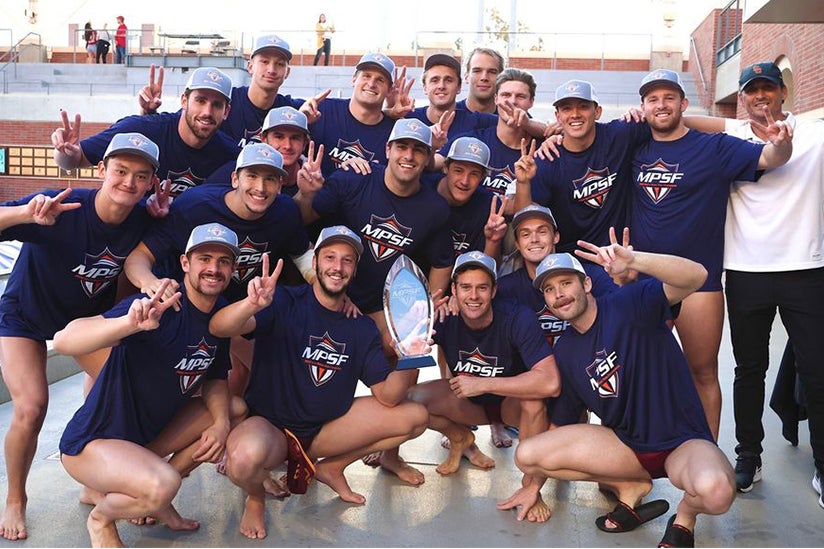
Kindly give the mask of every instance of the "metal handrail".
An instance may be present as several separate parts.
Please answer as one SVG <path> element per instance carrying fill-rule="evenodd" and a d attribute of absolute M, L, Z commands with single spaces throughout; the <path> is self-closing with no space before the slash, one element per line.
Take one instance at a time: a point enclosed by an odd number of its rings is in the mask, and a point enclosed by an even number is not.
<path fill-rule="evenodd" d="M 17 78 L 17 63 L 23 53 L 32 47 L 36 46 L 38 51 L 42 50 L 42 36 L 38 33 L 28 32 L 24 37 L 10 47 L 8 52 L 0 57 L 0 62 L 8 54 L 9 60 L 0 67 L 0 73 L 3 77 L 2 84 L 3 94 L 8 93 L 8 86 L 6 76 L 6 70 L 9 65 L 13 65 L 14 69 L 14 77 Z M 33 36 L 37 38 L 37 44 L 31 43 L 23 44 L 23 42 Z"/>
<path fill-rule="evenodd" d="M 706 82 L 702 65 L 700 57 L 698 53 L 696 43 L 694 37 L 691 36 L 690 40 L 691 44 L 692 52 L 696 61 L 699 75 L 704 92 L 708 91 L 708 87 Z"/>

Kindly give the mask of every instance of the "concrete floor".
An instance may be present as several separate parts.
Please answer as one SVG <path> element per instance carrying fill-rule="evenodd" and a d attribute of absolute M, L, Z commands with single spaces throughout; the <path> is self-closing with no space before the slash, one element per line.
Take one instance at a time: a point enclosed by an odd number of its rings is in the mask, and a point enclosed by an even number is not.
<path fill-rule="evenodd" d="M 317 546 L 373 547 L 403 546 L 424 547 L 561 547 L 656 546 L 663 533 L 669 513 L 628 534 L 605 534 L 595 528 L 594 520 L 615 506 L 590 483 L 548 482 L 542 493 L 554 512 L 550 522 L 540 525 L 517 522 L 513 513 L 496 511 L 496 502 L 509 496 L 519 486 L 520 474 L 512 463 L 512 449 L 496 449 L 490 444 L 488 428 L 482 427 L 477 433 L 479 445 L 497 460 L 497 467 L 490 471 L 475 470 L 465 462 L 460 472 L 449 478 L 439 477 L 434 468 L 444 456 L 437 434 L 430 431 L 402 447 L 402 455 L 426 473 L 426 483 L 418 489 L 401 484 L 395 477 L 356 462 L 346 472 L 353 489 L 367 495 L 365 506 L 344 504 L 328 487 L 314 482 L 306 495 L 267 502 L 269 536 L 261 541 L 246 540 L 237 530 L 243 507 L 243 494 L 209 465 L 200 467 L 185 482 L 174 503 L 182 515 L 201 520 L 201 529 L 193 533 L 177 533 L 160 526 L 136 526 L 122 522 L 118 525 L 125 545 L 141 547 L 294 547 Z M 749 494 L 739 495 L 728 514 L 718 517 L 700 516 L 696 531 L 697 547 L 804 547 L 824 545 L 824 510 L 818 506 L 811 486 L 812 458 L 806 425 L 802 425 L 800 446 L 792 447 L 781 438 L 778 418 L 769 410 L 765 412 L 764 480 Z M 29 480 L 29 540 L 21 542 L 0 541 L 0 547 L 65 547 L 88 546 L 89 539 L 84 525 L 90 507 L 77 503 L 78 485 L 66 474 L 57 457 L 57 445 L 62 429 L 81 401 L 81 378 L 74 376 L 51 385 L 51 404 Z M 719 361 L 725 400 L 720 446 L 732 458 L 734 442 L 731 403 L 732 357 L 726 330 Z M 673 511 L 681 495 L 665 480 L 657 480 L 650 498 L 667 498 Z M 772 364 L 776 366 L 787 337 L 779 324 L 773 334 Z M 11 412 L 10 404 L 0 405 L 0 431 L 6 432 Z M 6 481 L 4 465 L 0 464 L 0 485 L 5 495 Z M 431 378 L 437 372 L 429 368 L 422 377 Z"/>

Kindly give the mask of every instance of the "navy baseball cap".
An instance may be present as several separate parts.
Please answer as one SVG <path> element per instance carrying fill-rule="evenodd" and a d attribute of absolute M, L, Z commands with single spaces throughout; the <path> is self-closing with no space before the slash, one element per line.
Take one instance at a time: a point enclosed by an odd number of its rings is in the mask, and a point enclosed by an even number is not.
<path fill-rule="evenodd" d="M 159 151 L 158 146 L 144 135 L 136 132 L 130 133 L 121 133 L 114 135 L 105 152 L 103 159 L 120 154 L 132 154 L 142 157 L 150 163 L 155 171 L 159 168 Z"/>
<path fill-rule="evenodd" d="M 678 89 L 683 96 L 686 96 L 685 91 L 678 73 L 674 71 L 666 69 L 658 69 L 646 75 L 642 80 L 639 92 L 642 99 L 650 89 L 660 84 L 667 84 Z"/>
<path fill-rule="evenodd" d="M 202 246 L 209 244 L 221 245 L 230 250 L 235 258 L 239 255 L 238 240 L 237 234 L 220 223 L 210 223 L 197 226 L 192 230 L 185 249 L 185 254 L 189 254 L 192 251 Z"/>
<path fill-rule="evenodd" d="M 554 106 L 564 99 L 573 98 L 580 99 L 598 104 L 599 101 L 596 95 L 593 87 L 590 82 L 583 80 L 570 80 L 556 88 Z"/>
<path fill-rule="evenodd" d="M 391 58 L 381 53 L 368 53 L 361 57 L 361 58 L 356 66 L 356 70 L 363 70 L 369 68 L 376 68 L 386 73 L 391 84 L 393 80 L 394 74 L 395 64 Z"/>
<path fill-rule="evenodd" d="M 236 162 L 236 170 L 251 166 L 268 166 L 274 169 L 282 177 L 288 173 L 283 169 L 283 157 L 278 151 L 269 145 L 264 143 L 251 143 L 242 148 Z"/>
<path fill-rule="evenodd" d="M 280 54 L 284 56 L 287 61 L 291 61 L 292 55 L 289 45 L 287 42 L 276 35 L 264 35 L 257 38 L 250 56 L 251 58 L 262 50 L 271 48 L 277 50 Z"/>
<path fill-rule="evenodd" d="M 362 255 L 364 250 L 361 239 L 358 235 L 347 227 L 342 225 L 337 225 L 324 228 L 320 233 L 316 242 L 313 250 L 315 254 L 324 246 L 336 242 L 342 242 L 350 245 L 355 249 L 359 257 Z"/>
<path fill-rule="evenodd" d="M 424 66 L 424 72 L 435 66 L 446 66 L 456 71 L 459 81 L 461 77 L 461 64 L 454 56 L 440 53 L 436 53 L 429 56 L 426 60 Z"/>
<path fill-rule="evenodd" d="M 743 90 L 749 83 L 757 79 L 762 78 L 770 81 L 780 86 L 784 87 L 783 76 L 778 66 L 771 62 L 759 62 L 746 67 L 742 72 L 739 81 L 739 89 Z"/>
<path fill-rule="evenodd" d="M 557 224 L 553 215 L 549 208 L 535 204 L 531 204 L 516 212 L 513 217 L 512 222 L 513 230 L 516 230 L 520 223 L 528 219 L 538 218 L 543 219 L 551 223 L 552 227 L 557 231 Z"/>
<path fill-rule="evenodd" d="M 533 281 L 533 285 L 537 290 L 542 290 L 543 282 L 549 275 L 561 272 L 570 272 L 586 276 L 586 272 L 578 259 L 569 253 L 556 253 L 550 254 L 541 261 L 536 269 L 536 275 Z"/>
<path fill-rule="evenodd" d="M 397 120 L 394 125 L 389 137 L 387 143 L 403 139 L 412 139 L 424 144 L 431 149 L 432 147 L 432 134 L 430 129 L 427 125 L 416 119 L 405 118 Z"/>
<path fill-rule="evenodd" d="M 231 92 L 233 84 L 230 77 L 218 69 L 213 67 L 201 67 L 192 72 L 186 85 L 186 90 L 207 89 L 217 91 L 226 97 L 227 101 L 231 101 Z"/>
<path fill-rule="evenodd" d="M 470 266 L 477 266 L 489 273 L 493 281 L 497 281 L 497 265 L 495 260 L 491 257 L 480 251 L 472 251 L 461 254 L 457 257 L 451 274 L 453 281 L 456 274 L 459 270 L 464 270 Z"/>
<path fill-rule="evenodd" d="M 470 137 L 460 137 L 453 142 L 447 155 L 447 160 L 472 162 L 487 170 L 490 157 L 490 149 L 484 142 L 476 138 Z"/>
<path fill-rule="evenodd" d="M 272 109 L 267 113 L 262 126 L 262 132 L 265 132 L 272 128 L 282 126 L 293 127 L 300 130 L 309 136 L 308 122 L 307 118 L 304 114 L 290 106 L 285 106 Z"/>

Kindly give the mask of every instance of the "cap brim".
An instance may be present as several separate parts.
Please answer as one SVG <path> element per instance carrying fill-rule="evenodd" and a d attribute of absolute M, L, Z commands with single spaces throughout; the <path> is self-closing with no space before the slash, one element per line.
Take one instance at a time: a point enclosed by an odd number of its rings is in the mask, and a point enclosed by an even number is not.
<path fill-rule="evenodd" d="M 738 87 L 741 91 L 748 85 L 752 82 L 756 80 L 762 79 L 770 81 L 779 86 L 785 86 L 782 80 L 770 76 L 758 75 L 749 79 Z"/>
<path fill-rule="evenodd" d="M 206 241 L 193 246 L 185 251 L 185 254 L 188 254 L 202 247 L 209 245 L 221 246 L 231 251 L 236 259 L 240 254 L 240 249 L 230 244 L 224 242 L 214 241 Z"/>
<path fill-rule="evenodd" d="M 311 135 L 308 129 L 302 127 L 298 125 L 289 123 L 283 123 L 279 124 L 275 124 L 266 128 L 261 130 L 261 133 L 264 133 L 273 129 L 278 128 L 290 128 L 298 130 L 305 134 L 305 135 L 309 136 Z"/>
<path fill-rule="evenodd" d="M 564 268 L 557 268 L 548 270 L 536 276 L 533 281 L 533 285 L 536 289 L 541 290 L 543 283 L 548 276 L 561 273 L 569 273 L 577 275 L 582 275 L 587 276 L 586 274 L 581 272 L 576 269 L 572 268 L 562 267 Z"/>
<path fill-rule="evenodd" d="M 460 78 L 461 72 L 461 65 L 455 58 L 445 54 L 433 54 L 426 60 L 424 68 L 425 71 L 436 66 L 446 66 L 456 71 Z"/>
<path fill-rule="evenodd" d="M 682 95 L 686 95 L 684 90 L 678 83 L 667 80 L 656 80 L 647 83 L 640 87 L 639 92 L 640 96 L 644 97 L 649 90 L 655 87 L 662 86 L 667 86 L 674 89 L 678 90 Z"/>
<path fill-rule="evenodd" d="M 250 57 L 252 57 L 260 52 L 268 49 L 277 51 L 285 57 L 287 61 L 291 61 L 293 56 L 293 55 L 290 51 L 278 46 L 270 45 L 272 46 L 265 46 L 257 49 L 253 51 Z"/>
<path fill-rule="evenodd" d="M 351 238 L 343 235 L 332 235 L 323 240 L 314 250 L 315 252 L 332 243 L 339 242 L 347 244 L 353 247 L 356 251 L 359 257 L 363 254 L 364 250 L 362 244 Z"/>
<path fill-rule="evenodd" d="M 471 259 L 464 262 L 460 265 L 454 267 L 452 272 L 450 278 L 453 278 L 460 269 L 461 273 L 463 271 L 470 267 L 476 267 L 481 269 L 488 273 L 492 277 L 493 281 L 497 281 L 497 273 L 492 272 L 487 265 L 480 261 Z"/>
<path fill-rule="evenodd" d="M 476 165 L 485 170 L 489 169 L 487 165 L 485 165 L 478 161 L 474 159 L 457 156 L 450 157 L 446 157 L 445 161 L 454 161 L 465 162 L 470 163 Z"/>
<path fill-rule="evenodd" d="M 386 143 L 391 143 L 397 141 L 406 140 L 410 140 L 418 142 L 424 145 L 430 149 L 431 152 L 432 148 L 432 145 L 421 139 L 417 137 L 409 136 L 399 136 Z"/>
<path fill-rule="evenodd" d="M 523 222 L 530 219 L 542 219 L 548 221 L 552 225 L 555 230 L 557 230 L 557 225 L 554 219 L 545 213 L 536 211 L 531 211 L 525 213 L 520 216 L 513 217 L 512 223 L 513 231 L 519 225 Z"/>
<path fill-rule="evenodd" d="M 278 167 L 263 163 L 252 163 L 235 168 L 235 170 L 247 168 L 255 166 L 267 167 L 273 169 L 279 176 L 284 177 L 288 174 L 283 168 L 278 168 Z"/>
<path fill-rule="evenodd" d="M 368 61 L 360 63 L 356 66 L 356 70 L 373 69 L 377 69 L 388 77 L 391 84 L 393 80 L 393 75 L 388 72 L 385 67 L 380 64 L 376 62 L 371 61 Z"/>
<path fill-rule="evenodd" d="M 140 150 L 136 150 L 132 148 L 122 147 L 109 151 L 105 158 L 107 158 L 123 154 L 127 154 L 140 157 L 148 161 L 153 167 L 156 172 L 159 166 L 159 161 L 150 155 Z"/>

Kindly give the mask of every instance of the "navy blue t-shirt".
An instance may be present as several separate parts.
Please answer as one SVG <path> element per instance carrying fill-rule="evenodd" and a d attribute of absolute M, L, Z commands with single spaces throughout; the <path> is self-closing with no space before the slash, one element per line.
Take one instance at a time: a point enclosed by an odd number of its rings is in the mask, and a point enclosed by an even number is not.
<path fill-rule="evenodd" d="M 609 228 L 614 226 L 618 234 L 629 224 L 629 210 L 632 191 L 632 159 L 637 147 L 650 139 L 650 130 L 646 124 L 626 123 L 620 120 L 615 120 L 608 123 L 595 123 L 596 136 L 594 142 L 586 151 L 572 152 L 560 147 L 560 156 L 552 162 L 536 158 L 537 173 L 531 184 L 533 202 L 551 208 L 560 229 L 560 240 L 556 247 L 556 251 L 572 253 L 579 239 L 601 246 L 609 244 Z"/>
<path fill-rule="evenodd" d="M 465 110 L 471 112 L 477 112 L 475 111 L 470 111 L 467 106 L 467 99 L 463 99 L 456 102 L 456 110 Z M 495 112 L 496 110 L 495 115 L 497 115 L 497 107 L 496 105 Z M 485 114 L 489 114 L 491 113 L 487 113 Z"/>
<path fill-rule="evenodd" d="M 444 321 L 435 323 L 433 341 L 442 348 L 447 364 L 453 376 L 466 375 L 481 377 L 514 377 L 530 369 L 553 352 L 535 321 L 533 313 L 526 307 L 512 300 L 496 299 L 492 300 L 493 319 L 491 325 L 481 330 L 470 329 L 459 315 L 450 315 Z M 493 394 L 484 394 L 468 399 L 479 405 L 500 403 L 505 397 Z"/>
<path fill-rule="evenodd" d="M 548 342 L 553 345 L 556 340 L 568 327 L 569 323 L 554 316 L 547 306 L 542 292 L 533 286 L 533 281 L 529 276 L 527 269 L 523 267 L 498 279 L 496 297 L 502 299 L 512 299 L 526 306 L 533 311 Z M 592 295 L 596 297 L 607 294 L 618 287 L 612 279 L 601 266 L 588 262 L 582 262 L 585 271 L 592 281 Z"/>
<path fill-rule="evenodd" d="M 143 242 L 155 257 L 157 265 L 170 258 L 176 260 L 184 251 L 191 231 L 200 224 L 219 222 L 237 233 L 240 252 L 232 279 L 224 294 L 231 303 L 246 298 L 248 281 L 262 274 L 263 253 L 270 253 L 270 265 L 273 269 L 279 257 L 288 260 L 288 256 L 298 256 L 308 251 L 310 243 L 304 228 L 298 207 L 290 197 L 280 194 L 260 219 L 244 219 L 232 212 L 226 204 L 225 197 L 228 193 L 237 192 L 232 187 L 219 185 L 202 185 L 186 193 L 174 201 L 167 217 L 159 220 L 143 237 Z M 181 273 L 157 273 L 162 276 L 179 277 Z"/>
<path fill-rule="evenodd" d="M 385 166 L 375 165 L 371 174 L 363 175 L 339 170 L 329 177 L 313 199 L 312 207 L 321 216 L 333 215 L 362 238 L 365 250 L 360 260 L 355 278 L 349 288 L 348 295 L 365 314 L 382 308 L 382 292 L 386 277 L 394 261 L 404 253 L 420 266 L 449 267 L 455 260 L 448 228 L 449 208 L 446 202 L 436 191 L 423 184 L 415 195 L 404 197 L 395 195 L 384 184 Z"/>
<path fill-rule="evenodd" d="M 730 185 L 733 180 L 756 181 L 759 158 L 764 145 L 745 141 L 722 133 L 710 134 L 690 130 L 685 136 L 673 141 L 649 141 L 638 149 L 633 162 L 633 176 L 634 186 L 631 223 L 631 238 L 634 249 L 676 255 L 700 262 L 708 271 L 708 277 L 700 291 L 720 291 L 723 255 L 724 229 Z"/>
<path fill-rule="evenodd" d="M 498 121 L 497 115 L 487 113 L 473 112 L 465 109 L 460 109 L 456 108 L 454 118 L 448 130 L 448 137 L 450 142 L 475 130 L 479 130 L 496 126 Z M 427 114 L 427 106 L 423 106 L 415 109 L 407 115 L 407 118 L 415 118 L 430 126 L 438 121 L 433 122 L 428 119 Z M 446 146 L 440 151 L 445 157 L 449 150 Z"/>
<path fill-rule="evenodd" d="M 647 279 L 620 288 L 596 300 L 598 308 L 594 324 L 583 334 L 570 327 L 555 343 L 554 351 L 562 379 L 562 392 L 554 408 L 552 420 L 557 426 L 578 423 L 583 407 L 589 409 L 599 417 L 603 425 L 614 430 L 619 439 L 636 452 L 656 452 L 670 450 L 691 439 L 713 440 L 704 411 L 682 350 L 665 321 L 671 319 L 671 311 L 661 282 L 655 279 Z"/>
<path fill-rule="evenodd" d="M 114 135 L 125 132 L 139 132 L 154 142 L 159 148 L 159 166 L 157 174 L 161 181 L 168 179 L 172 180 L 171 197 L 176 197 L 187 190 L 200 184 L 214 171 L 230 160 L 237 159 L 240 149 L 233 140 L 219 130 L 203 148 L 195 149 L 183 142 L 178 131 L 178 125 L 182 110 L 175 113 L 162 113 L 150 115 L 135 115 L 122 118 L 105 130 L 81 141 L 80 145 L 86 158 L 94 165 L 101 161 L 110 142 Z"/>
<path fill-rule="evenodd" d="M 392 371 L 384 355 L 380 335 L 374 322 L 369 317 L 347 318 L 344 313 L 327 309 L 318 302 L 310 285 L 305 284 L 297 287 L 278 287 L 271 305 L 254 316 L 256 321 L 254 354 L 250 381 L 245 397 L 251 413 L 264 417 L 280 429 L 287 428 L 300 437 L 313 436 L 328 422 L 345 414 L 351 408 L 358 380 L 369 386 L 383 382 Z"/>
<path fill-rule="evenodd" d="M 449 227 L 452 239 L 455 256 L 473 250 L 484 251 L 486 243 L 486 238 L 484 232 L 484 228 L 488 219 L 491 201 L 494 195 L 490 191 L 479 186 L 466 203 L 458 206 L 450 206 Z M 437 178 L 429 178 L 422 182 L 437 192 L 438 185 L 443 177 L 443 173 Z"/>
<path fill-rule="evenodd" d="M 78 455 L 88 443 L 97 439 L 116 439 L 130 441 L 144 446 L 156 438 L 178 412 L 195 394 L 205 379 L 226 379 L 229 367 L 229 338 L 216 338 L 208 332 L 209 319 L 227 302 L 221 297 L 211 312 L 205 314 L 189 302 L 186 295 L 185 287 L 181 285 L 181 311 L 167 310 L 161 317 L 159 326 L 156 330 L 138 332 L 125 338 L 115 346 L 85 401 L 69 422 L 61 438 L 60 452 L 70 455 Z M 106 318 L 117 318 L 126 315 L 133 300 L 144 298 L 146 294 L 138 294 L 125 299 L 102 315 Z"/>
<path fill-rule="evenodd" d="M 94 204 L 98 190 L 74 189 L 63 202 L 83 204 L 80 208 L 64 212 L 57 217 L 54 225 L 46 226 L 32 223 L 13 226 L 2 231 L 1 240 L 18 240 L 24 243 L 0 302 L 0 335 L 17 335 L 6 320 L 6 314 L 27 324 L 31 334 L 44 341 L 50 339 L 70 321 L 76 318 L 99 314 L 114 304 L 117 282 L 127 255 L 136 247 L 151 219 L 142 206 L 136 206 L 120 225 L 111 225 L 104 222 L 97 215 Z M 3 203 L 3 207 L 27 204 L 34 195 Z M 61 191 L 49 190 L 38 193 L 53 197 Z"/>
<path fill-rule="evenodd" d="M 349 111 L 349 99 L 328 98 L 317 105 L 322 116 L 314 123 L 308 126 L 317 150 L 320 144 L 324 144 L 325 152 L 321 167 L 322 174 L 326 178 L 338 168 L 342 162 L 354 157 L 359 157 L 371 162 L 376 162 L 384 165 L 387 163 L 386 146 L 395 121 L 385 115 L 378 124 L 368 125 L 357 120 Z"/>

